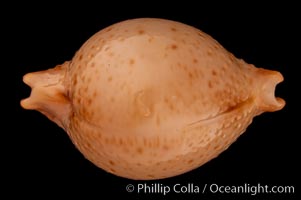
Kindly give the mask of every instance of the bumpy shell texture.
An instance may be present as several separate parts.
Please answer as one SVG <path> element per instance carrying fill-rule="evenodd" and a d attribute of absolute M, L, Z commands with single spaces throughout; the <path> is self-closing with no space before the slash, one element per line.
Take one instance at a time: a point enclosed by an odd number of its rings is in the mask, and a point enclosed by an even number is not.
<path fill-rule="evenodd" d="M 48 70 L 24 75 L 24 82 L 32 87 L 31 97 L 21 101 L 21 105 L 27 109 L 36 109 L 65 129 L 73 142 L 86 158 L 101 168 L 116 175 L 132 179 L 157 179 L 175 176 L 184 173 L 200 166 L 217 156 L 238 138 L 252 121 L 253 117 L 267 111 L 276 111 L 282 109 L 285 104 L 284 100 L 274 97 L 275 86 L 284 79 L 279 72 L 257 68 L 235 57 L 208 35 L 190 26 L 177 22 L 161 19 L 142 18 L 124 21 L 105 28 L 94 35 L 81 47 L 72 60 Z"/>

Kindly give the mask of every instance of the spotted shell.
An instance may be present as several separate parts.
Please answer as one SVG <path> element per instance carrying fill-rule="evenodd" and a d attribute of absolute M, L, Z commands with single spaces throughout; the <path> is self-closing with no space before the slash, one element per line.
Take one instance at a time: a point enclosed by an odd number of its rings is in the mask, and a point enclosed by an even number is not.
<path fill-rule="evenodd" d="M 267 111 L 276 111 L 282 109 L 285 104 L 284 100 L 274 97 L 275 86 L 284 79 L 279 72 L 257 68 L 236 58 L 211 37 L 196 28 L 177 22 L 161 19 L 142 18 L 124 21 L 105 28 L 90 38 L 76 53 L 72 60 L 45 71 L 30 73 L 24 76 L 24 82 L 32 87 L 31 97 L 21 101 L 21 105 L 27 109 L 36 109 L 65 129 L 73 142 L 86 158 L 101 168 L 116 175 L 132 179 L 158 179 L 175 176 L 184 173 L 200 166 L 217 156 L 238 138 L 252 121 L 253 117 Z"/>

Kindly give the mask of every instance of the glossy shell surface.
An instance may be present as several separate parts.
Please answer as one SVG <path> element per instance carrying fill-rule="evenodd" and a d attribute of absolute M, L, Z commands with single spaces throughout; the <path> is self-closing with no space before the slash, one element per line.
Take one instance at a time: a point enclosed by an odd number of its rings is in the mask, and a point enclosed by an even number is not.
<path fill-rule="evenodd" d="M 94 35 L 81 47 L 72 60 L 54 68 L 40 72 L 30 73 L 24 76 L 24 82 L 32 87 L 31 96 L 20 103 L 25 108 L 38 110 L 66 130 L 75 145 L 86 158 L 102 169 L 119 176 L 134 179 L 157 179 L 169 177 L 184 173 L 200 166 L 217 156 L 239 137 L 252 121 L 253 117 L 267 111 L 281 110 L 284 105 L 284 100 L 274 97 L 275 86 L 284 79 L 279 72 L 262 69 L 246 63 L 242 60 L 236 58 L 211 37 L 196 28 L 174 21 L 159 19 L 144 18 L 124 21 L 105 28 Z"/>

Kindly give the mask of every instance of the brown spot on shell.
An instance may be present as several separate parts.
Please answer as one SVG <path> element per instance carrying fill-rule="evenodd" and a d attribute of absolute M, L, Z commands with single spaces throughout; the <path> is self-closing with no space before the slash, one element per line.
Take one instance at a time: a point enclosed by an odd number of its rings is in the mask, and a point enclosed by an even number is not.
<path fill-rule="evenodd" d="M 171 103 L 169 103 L 169 107 L 172 112 L 174 109 L 174 105 Z"/>
<path fill-rule="evenodd" d="M 174 51 L 175 50 L 179 47 L 175 44 L 172 44 L 171 47 Z"/>
<path fill-rule="evenodd" d="M 141 147 L 139 147 L 136 149 L 137 153 L 142 154 L 143 152 L 143 148 Z"/>
<path fill-rule="evenodd" d="M 190 164 L 194 161 L 191 159 L 186 162 L 189 164 Z"/>
<path fill-rule="evenodd" d="M 79 105 L 81 102 L 81 98 L 79 96 L 76 100 L 76 101 Z"/>
<path fill-rule="evenodd" d="M 143 30 L 139 30 L 138 33 L 140 35 L 144 34 L 146 32 Z"/>
<path fill-rule="evenodd" d="M 109 160 L 109 164 L 113 166 L 116 164 L 111 160 Z"/>
<path fill-rule="evenodd" d="M 151 174 L 150 174 L 146 176 L 149 178 L 152 179 L 156 178 L 155 177 L 155 176 Z"/>
<path fill-rule="evenodd" d="M 211 82 L 209 79 L 208 84 L 208 86 L 209 88 L 213 88 L 212 80 Z"/>
<path fill-rule="evenodd" d="M 72 85 L 75 86 L 77 85 L 77 80 L 76 76 L 73 80 Z"/>
<path fill-rule="evenodd" d="M 164 101 L 167 105 L 169 103 L 169 99 L 166 97 L 165 96 Z"/>
<path fill-rule="evenodd" d="M 171 31 L 176 32 L 178 30 L 176 28 L 172 27 L 171 26 Z"/>
<path fill-rule="evenodd" d="M 212 70 L 212 75 L 215 76 L 217 75 L 217 72 L 214 70 Z"/>
<path fill-rule="evenodd" d="M 97 97 L 97 91 L 94 91 L 92 97 L 93 95 L 93 98 Z"/>
<path fill-rule="evenodd" d="M 135 61 L 134 59 L 130 59 L 129 62 L 130 65 L 132 65 L 136 62 Z"/>

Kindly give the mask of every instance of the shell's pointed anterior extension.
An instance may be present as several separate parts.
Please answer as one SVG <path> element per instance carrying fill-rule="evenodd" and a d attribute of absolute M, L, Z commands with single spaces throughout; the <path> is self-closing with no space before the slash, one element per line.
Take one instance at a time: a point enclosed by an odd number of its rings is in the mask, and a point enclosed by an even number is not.
<path fill-rule="evenodd" d="M 279 72 L 261 69 L 236 58 L 211 37 L 199 30 L 181 23 L 162 19 L 143 18 L 124 21 L 105 28 L 94 35 L 80 48 L 71 61 L 48 70 L 26 74 L 23 81 L 32 88 L 30 97 L 21 101 L 21 107 L 38 110 L 65 130 L 75 145 L 86 158 L 102 169 L 119 176 L 134 179 L 160 179 L 184 173 L 200 166 L 217 156 L 236 140 L 245 130 L 255 116 L 265 112 L 277 111 L 283 108 L 285 104 L 284 100 L 274 97 L 275 87 L 284 79 Z"/>
<path fill-rule="evenodd" d="M 69 120 L 69 115 L 71 111 L 71 106 L 70 101 L 67 95 L 67 91 L 66 86 L 69 85 L 65 83 L 65 79 L 66 69 L 70 63 L 66 61 L 63 65 L 59 65 L 54 68 L 39 72 L 29 73 L 23 77 L 23 81 L 32 88 L 32 91 L 30 97 L 21 101 L 21 106 L 26 109 L 34 109 L 39 111 L 45 115 L 56 123 L 62 128 Z"/>

